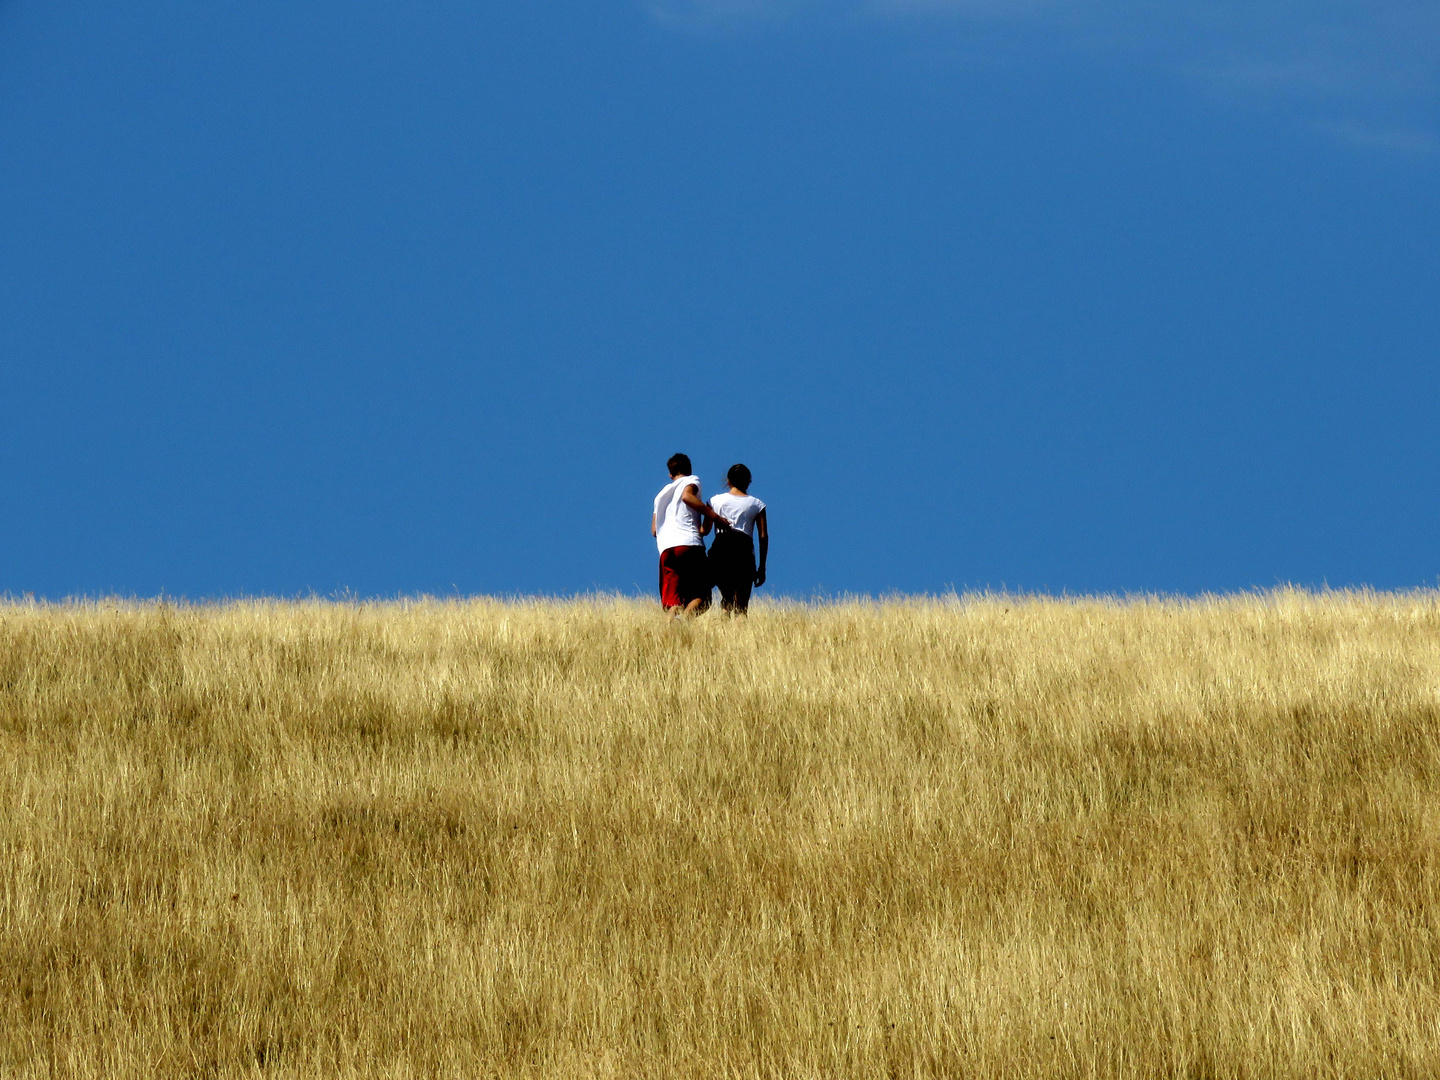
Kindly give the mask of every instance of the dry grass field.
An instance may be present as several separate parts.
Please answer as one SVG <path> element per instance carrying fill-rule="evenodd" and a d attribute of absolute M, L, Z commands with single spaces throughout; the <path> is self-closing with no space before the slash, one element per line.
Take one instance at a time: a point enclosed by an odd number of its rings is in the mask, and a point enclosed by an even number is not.
<path fill-rule="evenodd" d="M 286 1076 L 463 1077 L 1416 1077 L 1440 1075 L 1440 596 L 1280 593 L 1184 602 L 982 598 L 757 608 L 748 619 L 667 624 L 654 606 L 633 601 L 6 606 L 0 615 L 0 1075 L 47 1077 Z"/>

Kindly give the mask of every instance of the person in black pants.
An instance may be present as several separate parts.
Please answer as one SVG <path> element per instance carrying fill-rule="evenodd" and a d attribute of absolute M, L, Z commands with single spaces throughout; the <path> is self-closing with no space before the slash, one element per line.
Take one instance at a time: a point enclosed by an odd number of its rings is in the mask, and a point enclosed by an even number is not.
<path fill-rule="evenodd" d="M 744 464 L 735 464 L 727 472 L 728 492 L 713 496 L 709 501 L 710 508 L 729 525 L 729 529 L 718 529 L 708 555 L 712 582 L 720 589 L 723 611 L 743 614 L 747 611 L 752 588 L 765 584 L 768 549 L 768 526 L 765 503 L 747 493 L 753 477 Z M 759 554 L 757 563 L 754 541 L 757 537 Z"/>

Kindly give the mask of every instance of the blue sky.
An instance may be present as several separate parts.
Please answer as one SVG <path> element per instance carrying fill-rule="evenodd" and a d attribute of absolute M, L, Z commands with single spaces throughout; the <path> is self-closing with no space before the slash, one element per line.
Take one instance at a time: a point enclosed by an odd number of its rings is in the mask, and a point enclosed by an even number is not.
<path fill-rule="evenodd" d="M 521 593 L 654 589 L 649 509 L 670 452 L 686 449 L 712 488 L 733 460 L 750 464 L 776 533 L 770 584 L 793 595 L 984 588 L 1202 592 L 1278 584 L 1433 586 L 1439 576 L 1440 6 L 1404 0 L 1255 3 L 1124 0 L 692 0 L 534 5 L 440 2 L 0 0 L 0 507 L 0 590 L 35 595 Z"/>

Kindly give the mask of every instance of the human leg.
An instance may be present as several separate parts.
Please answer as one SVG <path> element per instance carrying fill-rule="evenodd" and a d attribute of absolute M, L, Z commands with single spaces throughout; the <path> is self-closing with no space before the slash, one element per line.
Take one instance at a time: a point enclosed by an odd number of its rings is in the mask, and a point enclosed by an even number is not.
<path fill-rule="evenodd" d="M 661 553 L 659 563 L 659 586 L 662 605 L 667 611 L 683 607 L 686 601 L 682 593 L 682 575 L 680 554 L 686 549 L 680 548 L 671 548 Z"/>
<path fill-rule="evenodd" d="M 699 545 L 678 549 L 679 594 L 683 601 L 685 614 L 698 614 L 710 607 L 712 586 L 705 548 Z"/>
<path fill-rule="evenodd" d="M 752 569 L 748 575 L 736 582 L 734 589 L 731 609 L 738 614 L 746 614 L 753 586 L 754 571 Z"/>

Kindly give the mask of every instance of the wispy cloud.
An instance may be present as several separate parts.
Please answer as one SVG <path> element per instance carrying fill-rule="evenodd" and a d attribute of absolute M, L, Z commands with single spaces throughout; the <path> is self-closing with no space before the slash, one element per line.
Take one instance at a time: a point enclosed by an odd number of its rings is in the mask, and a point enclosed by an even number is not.
<path fill-rule="evenodd" d="M 998 35 L 1009 52 L 1045 47 L 1097 54 L 1125 54 L 1185 75 L 1219 96 L 1254 101 L 1288 100 L 1367 114 L 1367 120 L 1316 124 L 1335 136 L 1360 147 L 1415 151 L 1428 139 L 1414 112 L 1432 112 L 1440 94 L 1440 0 L 996 0 L 650 0 L 657 17 L 694 27 L 749 21 L 834 17 L 926 26 L 927 31 L 948 32 L 960 41 L 981 36 L 992 45 Z"/>

